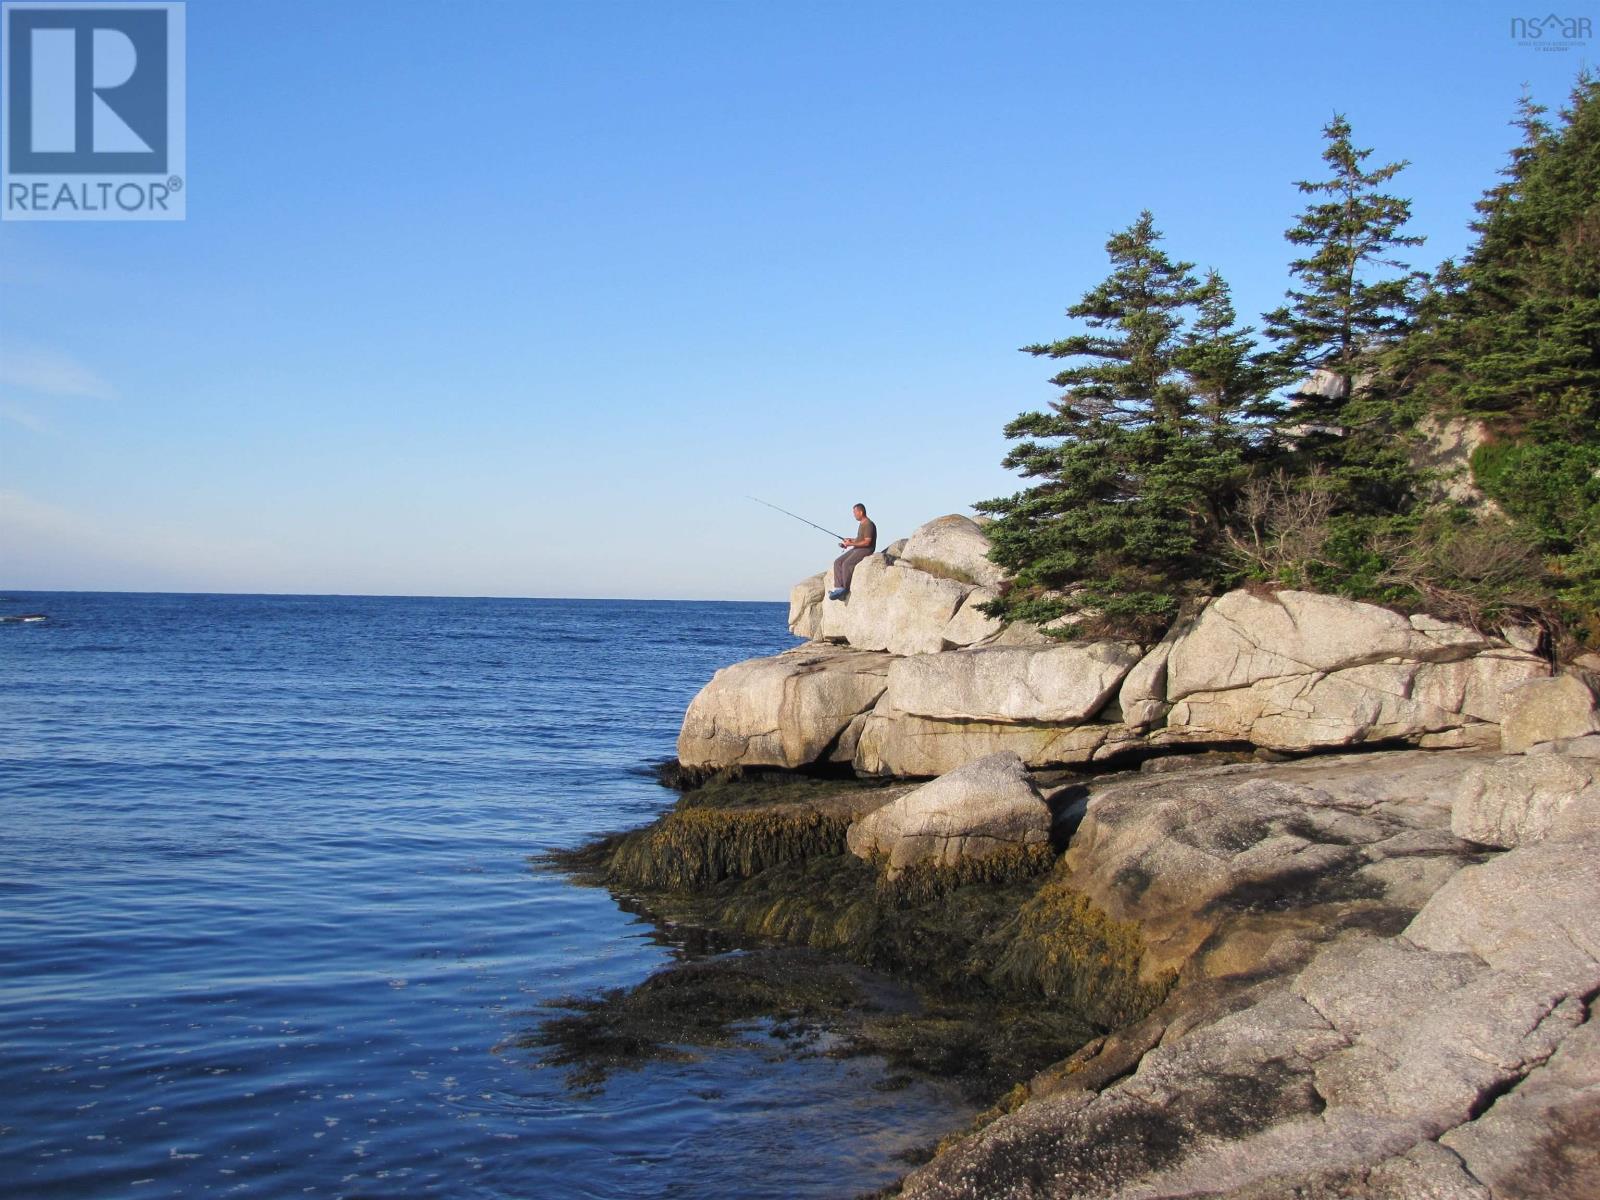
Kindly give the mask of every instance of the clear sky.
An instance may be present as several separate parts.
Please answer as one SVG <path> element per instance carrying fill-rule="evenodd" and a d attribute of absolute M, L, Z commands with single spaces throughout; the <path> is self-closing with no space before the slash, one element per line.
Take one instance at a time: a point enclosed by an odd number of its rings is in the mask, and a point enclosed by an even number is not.
<path fill-rule="evenodd" d="M 1150 207 L 1172 255 L 1221 270 L 1248 320 L 1281 300 L 1291 248 L 1281 235 L 1304 204 L 1292 181 L 1323 176 L 1321 127 L 1340 109 L 1377 162 L 1411 159 L 1392 187 L 1412 199 L 1421 267 L 1464 249 L 1472 204 L 1505 161 L 1520 86 L 1555 109 L 1600 42 L 1557 54 L 1516 43 L 1509 30 L 1523 2 L 1176 3 L 606 0 L 191 0 L 188 6 L 188 221 L 181 223 L 0 224 L 0 588 L 776 599 L 839 552 L 829 539 L 745 499 L 752 492 L 843 532 L 858 498 L 877 518 L 883 541 L 1020 484 L 999 465 L 1005 421 L 1052 398 L 1051 365 L 1016 349 L 1070 331 L 1063 310 L 1106 273 L 1105 238 Z"/>

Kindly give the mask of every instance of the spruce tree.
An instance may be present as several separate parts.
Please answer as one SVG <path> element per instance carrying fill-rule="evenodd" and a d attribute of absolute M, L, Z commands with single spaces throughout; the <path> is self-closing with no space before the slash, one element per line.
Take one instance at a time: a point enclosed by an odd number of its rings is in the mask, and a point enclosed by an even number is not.
<path fill-rule="evenodd" d="M 1275 387 L 1285 381 L 1281 370 L 1255 349 L 1253 325 L 1239 328 L 1229 286 L 1215 269 L 1209 270 L 1196 295 L 1198 311 L 1174 361 L 1187 378 L 1195 417 L 1209 429 L 1214 440 L 1239 434 L 1241 418 L 1260 420 L 1278 416 L 1282 407 L 1268 398 Z"/>
<path fill-rule="evenodd" d="M 1414 307 L 1417 276 L 1370 278 L 1373 268 L 1405 268 L 1405 264 L 1391 256 L 1397 247 L 1421 245 L 1425 239 L 1400 232 L 1410 218 L 1410 201 L 1383 193 L 1378 188 L 1409 164 L 1403 160 L 1367 171 L 1363 165 L 1373 150 L 1353 147 L 1350 123 L 1339 113 L 1322 131 L 1328 142 L 1322 156 L 1331 169 L 1330 179 L 1296 182 L 1301 193 L 1323 198 L 1310 203 L 1284 237 L 1293 244 L 1307 248 L 1307 256 L 1293 260 L 1290 270 L 1302 287 L 1287 290 L 1289 303 L 1264 315 L 1268 335 L 1277 343 L 1276 359 L 1286 372 L 1304 373 L 1319 368 L 1333 371 L 1343 379 L 1345 395 L 1372 352 L 1406 332 Z M 1337 423 L 1344 396 L 1332 396 L 1300 406 L 1295 419 L 1301 423 Z"/>
<path fill-rule="evenodd" d="M 1543 118 L 1547 110 L 1524 89 L 1511 124 L 1522 132 L 1521 142 L 1510 150 L 1508 163 L 1498 171 L 1502 178 L 1473 203 L 1478 216 L 1468 226 L 1478 237 L 1464 264 L 1447 257 L 1437 267 L 1422 294 L 1411 333 L 1389 358 L 1400 382 L 1429 407 L 1492 413 L 1514 407 L 1517 398 L 1499 383 L 1473 388 L 1463 369 L 1466 363 L 1482 354 L 1495 334 L 1495 327 L 1524 288 L 1514 244 L 1522 235 L 1521 200 L 1528 172 L 1541 152 L 1552 143 L 1552 126 Z"/>
<path fill-rule="evenodd" d="M 1222 320 L 1225 288 L 1211 289 L 1212 325 L 1197 341 L 1185 338 L 1186 312 L 1209 296 L 1191 273 L 1194 264 L 1168 258 L 1149 210 L 1106 243 L 1112 273 L 1066 312 L 1088 329 L 1055 342 L 1025 346 L 1024 353 L 1074 362 L 1050 380 L 1064 391 L 1045 411 L 1024 412 L 1004 428 L 1007 438 L 1021 439 L 1002 462 L 1037 483 L 1021 492 L 974 506 L 996 518 L 988 530 L 994 560 L 1012 571 L 1016 581 L 1010 593 L 988 607 L 992 615 L 1043 622 L 1058 618 L 1063 633 L 1092 632 L 1152 637 L 1169 623 L 1181 600 L 1211 575 L 1202 562 L 1220 521 L 1223 491 L 1235 483 L 1240 458 L 1238 438 L 1222 435 L 1241 386 L 1229 373 L 1231 320 Z M 1185 361 L 1212 389 L 1212 424 L 1197 416 L 1197 399 L 1181 367 Z"/>
<path fill-rule="evenodd" d="M 1461 269 L 1465 292 L 1449 310 L 1437 316 L 1422 343 L 1445 369 L 1447 388 L 1460 410 L 1503 415 L 1521 425 L 1548 422 L 1551 433 L 1586 441 L 1600 421 L 1600 80 L 1582 73 L 1557 128 L 1542 120 L 1543 109 L 1523 97 L 1515 122 L 1524 136 L 1503 173 L 1507 178 L 1478 202 L 1477 240 Z"/>
<path fill-rule="evenodd" d="M 1477 239 L 1459 269 L 1451 265 L 1452 287 L 1423 309 L 1421 326 L 1399 355 L 1429 401 L 1447 414 L 1464 412 L 1487 420 L 1494 439 L 1472 457 L 1476 481 L 1513 518 L 1517 530 L 1547 554 L 1548 584 L 1554 599 L 1550 613 L 1574 641 L 1600 647 L 1600 80 L 1583 71 L 1556 123 L 1545 122 L 1542 109 L 1524 96 L 1513 124 L 1523 132 L 1499 183 L 1478 202 Z"/>
<path fill-rule="evenodd" d="M 1350 123 L 1337 113 L 1323 131 L 1327 143 L 1322 156 L 1331 171 L 1328 179 L 1296 182 L 1300 192 L 1315 197 L 1284 237 L 1307 252 L 1289 265 L 1297 284 L 1285 293 L 1289 303 L 1264 315 L 1266 331 L 1276 344 L 1270 357 L 1287 380 L 1319 368 L 1335 373 L 1340 383 L 1318 395 L 1300 395 L 1280 410 L 1277 422 L 1287 466 L 1296 476 L 1326 469 L 1326 479 L 1316 485 L 1334 489 L 1337 510 L 1378 517 L 1406 508 L 1414 475 L 1399 434 L 1406 423 L 1390 386 L 1357 388 L 1357 380 L 1409 331 L 1427 274 L 1409 271 L 1394 255 L 1398 248 L 1420 245 L 1425 239 L 1402 232 L 1410 217 L 1410 202 L 1380 189 L 1409 163 L 1402 160 L 1369 170 L 1364 164 L 1373 151 L 1354 147 Z"/>

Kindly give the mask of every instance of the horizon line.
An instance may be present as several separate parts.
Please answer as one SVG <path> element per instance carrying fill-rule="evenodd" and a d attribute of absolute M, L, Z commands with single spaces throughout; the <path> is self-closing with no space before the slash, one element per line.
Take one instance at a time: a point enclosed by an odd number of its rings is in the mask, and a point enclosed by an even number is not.
<path fill-rule="evenodd" d="M 186 591 L 147 589 L 31 588 L 0 588 L 0 600 L 12 594 L 96 595 L 183 596 L 222 596 L 284 598 L 359 599 L 437 599 L 508 600 L 615 603 L 640 602 L 650 603 L 787 604 L 788 600 L 745 600 L 722 598 L 681 598 L 610 596 L 541 596 L 462 594 L 311 592 L 228 591 Z"/>

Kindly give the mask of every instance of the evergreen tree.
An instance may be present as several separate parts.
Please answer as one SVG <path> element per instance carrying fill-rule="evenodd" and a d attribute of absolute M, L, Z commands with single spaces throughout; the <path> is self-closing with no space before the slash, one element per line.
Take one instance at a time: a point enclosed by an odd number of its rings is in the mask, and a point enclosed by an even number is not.
<path fill-rule="evenodd" d="M 1188 262 L 1174 262 L 1160 249 L 1152 215 L 1148 211 L 1106 243 L 1113 272 L 1068 310 L 1088 331 L 1023 349 L 1033 355 L 1075 361 L 1050 380 L 1065 391 L 1046 411 L 1024 412 L 1004 428 L 1007 438 L 1021 439 L 1002 464 L 1040 482 L 1022 492 L 975 506 L 997 518 L 989 528 L 993 558 L 1016 576 L 1012 591 L 986 608 L 992 615 L 1043 622 L 1063 616 L 1063 632 L 1095 631 L 1149 636 L 1168 624 L 1182 598 L 1213 575 L 1205 559 L 1221 519 L 1224 492 L 1237 483 L 1241 446 L 1226 424 L 1244 386 L 1244 360 L 1233 358 L 1232 319 L 1225 319 L 1226 287 L 1201 288 Z M 1185 315 L 1196 303 L 1210 300 L 1208 331 L 1185 338 Z M 1211 391 L 1200 405 L 1181 367 L 1184 362 Z"/>
<path fill-rule="evenodd" d="M 1139 426 L 1155 420 L 1174 420 L 1186 411 L 1183 386 L 1173 377 L 1173 356 L 1180 343 L 1178 335 L 1184 323 L 1183 312 L 1195 302 L 1199 284 L 1191 274 L 1193 262 L 1172 262 L 1157 245 L 1163 236 L 1154 227 L 1153 215 L 1146 209 L 1129 228 L 1113 235 L 1105 246 L 1115 270 L 1066 312 L 1069 316 L 1082 319 L 1092 332 L 1022 348 L 1025 353 L 1053 358 L 1087 358 L 1097 360 L 1065 369 L 1051 379 L 1052 384 L 1069 390 L 1072 411 L 1120 426 Z"/>
<path fill-rule="evenodd" d="M 1420 328 L 1397 355 L 1434 408 L 1485 417 L 1496 439 L 1472 458 L 1476 481 L 1514 520 L 1516 529 L 1546 554 L 1552 617 L 1577 641 L 1600 647 L 1600 80 L 1583 71 L 1555 125 L 1524 95 L 1513 123 L 1523 132 L 1499 183 L 1478 202 L 1477 239 L 1459 269 L 1451 263 L 1452 287 L 1433 296 L 1420 315 Z"/>
<path fill-rule="evenodd" d="M 1350 125 L 1344 116 L 1337 113 L 1323 131 L 1328 143 L 1322 156 L 1332 170 L 1331 179 L 1296 182 L 1302 193 L 1327 198 L 1310 203 L 1284 237 L 1309 252 L 1291 263 L 1291 272 L 1303 287 L 1286 291 L 1290 303 L 1264 315 L 1267 333 L 1277 344 L 1276 358 L 1286 372 L 1302 373 L 1322 367 L 1343 378 L 1345 394 L 1372 351 L 1406 331 L 1414 306 L 1415 276 L 1368 278 L 1371 268 L 1405 268 L 1405 264 L 1391 257 L 1396 247 L 1421 245 L 1424 238 L 1401 233 L 1410 216 L 1410 201 L 1378 191 L 1381 186 L 1409 164 L 1403 161 L 1368 170 L 1362 166 L 1373 150 L 1353 147 Z M 1301 407 L 1295 418 L 1302 423 L 1336 423 L 1344 396 L 1333 396 Z"/>
<path fill-rule="evenodd" d="M 1537 103 L 1526 89 L 1517 99 L 1517 113 L 1510 124 L 1522 132 L 1522 141 L 1510 149 L 1510 162 L 1501 168 L 1501 181 L 1489 188 L 1473 206 L 1479 216 L 1469 227 L 1479 238 L 1472 257 L 1479 270 L 1474 285 L 1494 292 L 1494 266 L 1508 266 L 1515 253 L 1506 253 L 1524 236 L 1522 203 L 1530 171 L 1541 153 L 1554 144 L 1553 132 L 1544 116 L 1550 109 Z"/>
<path fill-rule="evenodd" d="M 1238 329 L 1229 286 L 1215 269 L 1209 270 L 1196 295 L 1198 311 L 1174 361 L 1187 378 L 1196 417 L 1209 429 L 1214 439 L 1238 434 L 1240 418 L 1261 420 L 1279 415 L 1283 407 L 1268 398 L 1272 390 L 1284 381 L 1281 371 L 1255 349 L 1253 325 Z"/>
<path fill-rule="evenodd" d="M 1288 303 L 1264 315 L 1266 331 L 1276 344 L 1270 356 L 1287 381 L 1319 368 L 1333 372 L 1341 382 L 1317 395 L 1300 395 L 1278 412 L 1277 424 L 1291 474 L 1326 471 L 1315 485 L 1333 490 L 1336 511 L 1378 516 L 1402 510 L 1408 502 L 1414 475 L 1399 432 L 1405 421 L 1392 385 L 1356 387 L 1358 377 L 1373 370 L 1382 351 L 1392 347 L 1410 330 L 1426 273 L 1385 274 L 1384 268 L 1405 270 L 1405 264 L 1392 256 L 1399 247 L 1420 245 L 1425 239 L 1402 232 L 1410 216 L 1410 201 L 1379 190 L 1408 164 L 1404 160 L 1368 170 L 1364 164 L 1373 151 L 1354 147 L 1350 122 L 1338 113 L 1322 131 L 1327 141 L 1322 157 L 1330 169 L 1329 179 L 1296 182 L 1301 192 L 1315 197 L 1284 237 L 1307 252 L 1290 264 L 1298 286 L 1287 290 Z"/>
<path fill-rule="evenodd" d="M 1473 205 L 1479 215 L 1468 227 L 1479 236 L 1464 265 L 1447 258 L 1439 266 L 1420 300 L 1413 331 L 1390 358 L 1402 382 L 1433 408 L 1466 408 L 1487 414 L 1516 406 L 1517 397 L 1499 381 L 1475 387 L 1464 376 L 1464 365 L 1488 354 L 1506 313 L 1526 289 L 1517 244 L 1528 237 L 1522 202 L 1528 174 L 1540 154 L 1553 142 L 1551 125 L 1543 118 L 1547 108 L 1534 102 L 1526 90 L 1519 99 L 1512 125 L 1522 132 L 1521 142 L 1512 149 L 1500 179 Z"/>
<path fill-rule="evenodd" d="M 1504 414 L 1516 423 L 1547 422 L 1553 435 L 1586 439 L 1600 420 L 1600 81 L 1585 73 L 1579 79 L 1557 129 L 1541 119 L 1545 110 L 1523 97 L 1515 122 L 1524 136 L 1503 173 L 1507 178 L 1478 201 L 1477 240 L 1460 270 L 1463 287 L 1451 304 L 1436 307 L 1411 353 L 1442 369 L 1442 378 L 1432 381 L 1432 395 L 1448 395 L 1458 409 L 1485 414 Z"/>

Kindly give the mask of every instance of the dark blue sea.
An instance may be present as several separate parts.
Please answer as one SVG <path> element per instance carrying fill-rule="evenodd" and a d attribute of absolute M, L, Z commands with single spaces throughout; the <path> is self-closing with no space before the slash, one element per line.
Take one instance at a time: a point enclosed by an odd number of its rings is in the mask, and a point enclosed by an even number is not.
<path fill-rule="evenodd" d="M 649 763 L 671 757 L 684 705 L 720 665 L 794 645 L 777 604 L 10 592 L 0 612 L 46 611 L 46 623 L 0 625 L 0 1194 L 9 1197 L 849 1197 L 901 1174 L 899 1155 L 956 1124 L 950 1096 L 932 1087 L 874 1090 L 885 1070 L 876 1060 L 788 1056 L 756 1026 L 743 1046 L 614 1075 L 599 1091 L 573 1089 L 565 1072 L 512 1045 L 555 999 L 634 984 L 692 950 L 692 939 L 622 911 L 607 893 L 531 867 L 527 856 L 647 821 L 675 798 L 648 775 Z"/>

